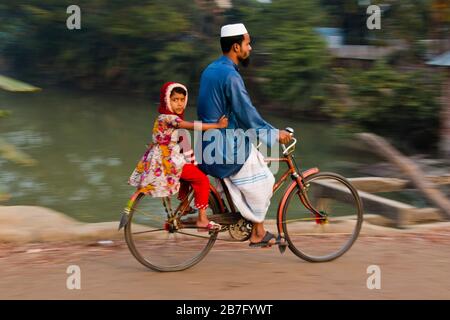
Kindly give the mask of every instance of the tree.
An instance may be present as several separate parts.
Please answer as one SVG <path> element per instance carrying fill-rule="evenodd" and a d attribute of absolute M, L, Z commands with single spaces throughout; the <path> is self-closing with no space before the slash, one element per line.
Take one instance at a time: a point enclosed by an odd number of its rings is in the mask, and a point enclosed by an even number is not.
<path fill-rule="evenodd" d="M 356 131 L 367 130 L 394 139 L 399 147 L 404 150 L 411 148 L 422 150 L 431 150 L 435 149 L 439 136 L 439 116 L 441 106 L 439 102 L 441 77 L 437 74 L 424 70 L 408 71 L 397 71 L 381 60 L 368 70 L 346 70 L 336 71 L 333 80 L 333 86 L 343 86 L 347 89 L 340 91 L 346 96 L 339 104 L 339 95 L 329 96 L 330 100 L 329 106 L 333 106 L 328 111 L 333 114 L 333 117 L 342 119 Z"/>
<path fill-rule="evenodd" d="M 77 4 L 81 9 L 81 30 L 67 30 L 66 25 L 66 4 L 56 0 L 43 1 L 29 0 L 26 4 L 13 2 L 2 4 L 2 17 L 8 22 L 0 27 L 0 32 L 8 35 L 9 42 L 0 46 L 0 54 L 8 60 L 16 73 L 26 78 L 38 77 L 61 84 L 67 83 L 89 89 L 103 87 L 145 92 L 158 93 L 162 80 L 167 81 L 174 75 L 187 82 L 195 81 L 192 72 L 192 65 L 201 65 L 206 57 L 204 40 L 192 36 L 200 26 L 197 22 L 198 16 L 195 5 L 189 1 L 176 0 L 166 1 L 162 0 L 126 1 L 80 0 Z M 171 56 L 171 62 L 166 57 Z"/>
<path fill-rule="evenodd" d="M 323 80 L 327 73 L 327 67 L 329 63 L 329 57 L 324 39 L 315 31 L 315 27 L 323 26 L 326 16 L 317 1 L 311 0 L 298 1 L 276 0 L 269 4 L 259 4 L 254 1 L 243 1 L 237 5 L 240 9 L 240 13 L 248 25 L 255 43 L 254 53 L 264 57 L 263 66 L 257 70 L 256 74 L 266 80 L 262 85 L 269 98 L 282 104 L 287 108 L 302 112 L 317 112 L 325 94 L 322 86 Z"/>

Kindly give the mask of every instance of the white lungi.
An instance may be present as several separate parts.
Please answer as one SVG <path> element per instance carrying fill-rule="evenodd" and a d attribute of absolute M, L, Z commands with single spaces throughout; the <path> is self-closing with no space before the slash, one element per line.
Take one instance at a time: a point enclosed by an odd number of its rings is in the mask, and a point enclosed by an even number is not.
<path fill-rule="evenodd" d="M 244 218 L 253 222 L 259 223 L 263 222 L 270 205 L 270 200 L 273 194 L 273 187 L 275 179 L 267 164 L 264 160 L 263 156 L 252 143 L 250 154 L 240 171 L 229 177 L 223 179 L 229 191 L 235 206 Z"/>

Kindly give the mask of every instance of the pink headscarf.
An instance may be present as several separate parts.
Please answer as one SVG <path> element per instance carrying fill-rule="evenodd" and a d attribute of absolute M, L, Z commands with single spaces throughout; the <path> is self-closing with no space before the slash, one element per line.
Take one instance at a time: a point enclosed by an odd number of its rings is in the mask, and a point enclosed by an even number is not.
<path fill-rule="evenodd" d="M 162 87 L 160 93 L 160 104 L 158 110 L 159 114 L 167 114 L 176 115 L 180 117 L 180 118 L 184 120 L 184 109 L 186 108 L 188 100 L 188 93 L 187 88 L 183 85 L 179 83 L 173 82 L 166 82 Z M 170 97 L 172 90 L 177 87 L 183 88 L 186 92 L 186 96 L 184 108 L 182 114 L 176 114 L 172 109 L 170 103 Z"/>

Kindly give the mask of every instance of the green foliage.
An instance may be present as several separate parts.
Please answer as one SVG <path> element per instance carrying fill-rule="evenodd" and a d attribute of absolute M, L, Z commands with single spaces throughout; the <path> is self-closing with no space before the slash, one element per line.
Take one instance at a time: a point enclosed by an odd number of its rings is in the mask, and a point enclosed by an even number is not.
<path fill-rule="evenodd" d="M 1 110 L 0 108 L 0 118 L 5 117 L 11 114 L 11 112 L 7 110 Z"/>
<path fill-rule="evenodd" d="M 383 34 L 392 39 L 402 39 L 411 43 L 418 39 L 425 39 L 429 33 L 431 25 L 432 0 L 412 0 L 410 1 L 392 2 L 391 7 L 387 15 L 383 21 L 383 30 L 385 31 Z M 378 2 L 383 3 L 383 0 Z"/>
<path fill-rule="evenodd" d="M 199 65 L 205 64 L 204 60 L 211 57 L 204 52 L 212 51 L 200 37 L 192 37 L 197 33 L 199 15 L 193 2 L 179 0 L 165 1 L 161 0 L 129 1 L 80 0 L 76 3 L 81 9 L 81 30 L 70 30 L 66 29 L 67 8 L 72 2 L 52 0 L 44 2 L 35 0 L 30 0 L 25 2 L 1 4 L 2 17 L 8 23 L 0 25 L 0 36 L 7 34 L 10 41 L 6 44 L 0 45 L 0 54 L 7 59 L 18 74 L 28 78 L 38 75 L 56 83 L 65 83 L 89 89 L 101 87 L 127 89 L 135 91 L 158 92 L 162 81 L 180 79 L 188 84 L 195 82 L 199 75 L 193 73 L 192 62 Z"/>
<path fill-rule="evenodd" d="M 314 31 L 315 27 L 322 26 L 327 17 L 316 0 L 295 1 L 283 0 L 277 0 L 268 5 L 261 5 L 251 4 L 256 8 L 256 12 L 241 5 L 241 13 L 249 27 L 250 33 L 255 40 L 254 52 L 262 54 L 267 57 L 263 67 L 257 70 L 257 75 L 268 80 L 263 82 L 264 90 L 272 100 L 280 102 L 286 107 L 299 112 L 312 112 L 317 113 L 319 104 L 323 101 L 324 97 L 322 82 L 327 73 L 329 61 L 329 57 L 324 40 Z M 259 31 L 252 34 L 251 30 Z"/>
<path fill-rule="evenodd" d="M 393 138 L 405 147 L 412 147 L 420 149 L 432 149 L 438 140 L 440 107 L 439 99 L 441 87 L 441 76 L 425 71 L 397 71 L 383 62 L 379 62 L 372 68 L 368 70 L 355 70 L 349 71 L 337 70 L 333 78 L 334 96 L 330 96 L 329 111 L 334 117 L 347 121 L 353 129 L 367 130 Z"/>
<path fill-rule="evenodd" d="M 277 27 L 273 34 L 278 33 L 278 41 L 269 41 L 265 42 L 265 47 L 272 55 L 269 64 L 260 70 L 260 75 L 271 80 L 264 84 L 271 98 L 282 102 L 285 106 L 298 108 L 296 110 L 306 112 L 316 107 L 320 96 L 324 94 L 321 84 L 327 72 L 327 67 L 329 59 L 323 42 L 312 29 L 307 27 L 297 28 L 292 24 L 285 23 L 282 27 Z"/>

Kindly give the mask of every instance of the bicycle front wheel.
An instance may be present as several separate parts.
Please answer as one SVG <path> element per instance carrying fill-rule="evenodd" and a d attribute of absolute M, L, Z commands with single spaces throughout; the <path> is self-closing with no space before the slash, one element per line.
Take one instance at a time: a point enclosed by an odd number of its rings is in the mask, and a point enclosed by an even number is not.
<path fill-rule="evenodd" d="M 296 184 L 291 187 L 283 209 L 282 222 L 283 230 L 290 249 L 293 253 L 301 258 L 311 262 L 321 262 L 330 261 L 339 257 L 349 250 L 359 235 L 363 219 L 363 213 L 362 204 L 356 189 L 343 177 L 337 174 L 324 172 L 315 174 L 304 179 L 306 190 L 302 193 Z"/>
<path fill-rule="evenodd" d="M 214 244 L 217 237 L 217 233 L 209 233 L 195 227 L 196 214 L 190 214 L 185 216 L 180 219 L 176 229 L 169 223 L 165 207 L 161 199 L 140 194 L 130 208 L 129 219 L 125 229 L 125 237 L 128 247 L 135 258 L 143 265 L 153 270 L 166 272 L 173 271 L 180 271 L 189 268 L 202 260 L 210 250 Z M 206 213 L 210 215 L 219 210 L 217 200 L 210 193 L 209 206 Z M 171 207 L 174 209 L 180 204 L 176 199 L 172 199 Z"/>

